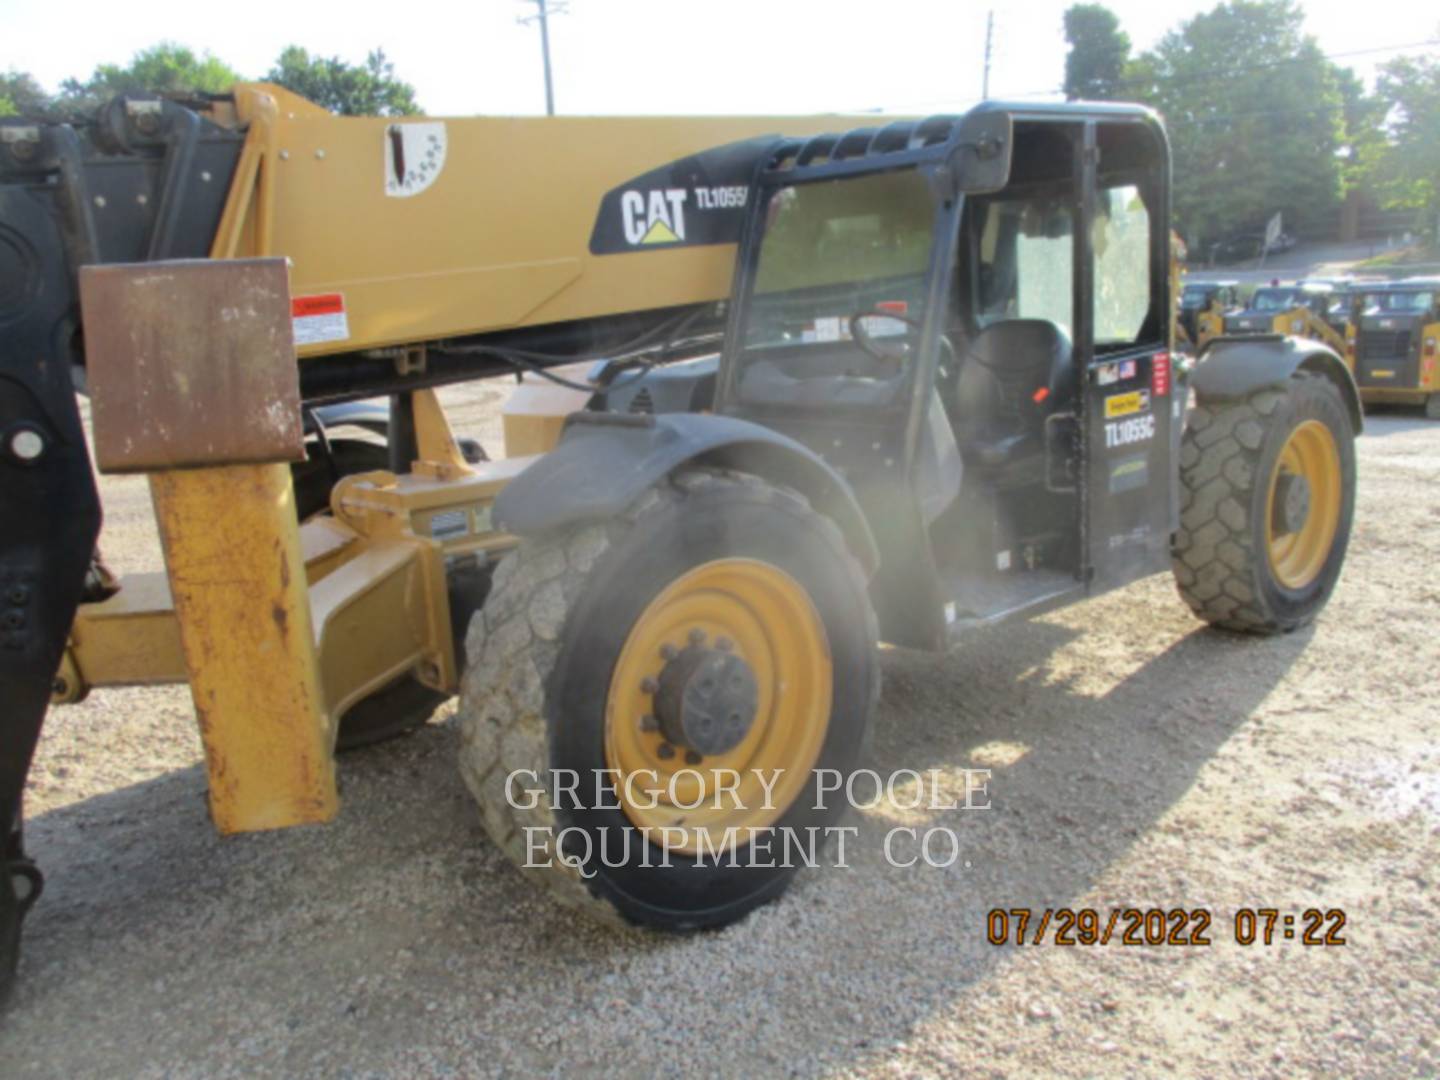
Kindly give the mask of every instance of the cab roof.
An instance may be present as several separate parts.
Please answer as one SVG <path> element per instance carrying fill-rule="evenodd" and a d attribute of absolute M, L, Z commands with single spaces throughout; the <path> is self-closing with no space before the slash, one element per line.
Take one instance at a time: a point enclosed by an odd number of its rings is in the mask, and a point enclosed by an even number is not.
<path fill-rule="evenodd" d="M 979 103 L 965 113 L 936 115 L 920 119 L 897 119 L 886 123 L 801 138 L 783 139 L 774 147 L 765 163 L 764 172 L 792 174 L 805 170 L 887 168 L 943 160 L 963 144 L 968 122 L 1007 113 L 1015 124 L 1059 124 L 1089 121 L 1138 122 L 1154 128 L 1168 157 L 1168 145 L 1158 113 L 1143 104 L 1079 101 L 1061 102 L 1027 102 L 992 100 Z"/>

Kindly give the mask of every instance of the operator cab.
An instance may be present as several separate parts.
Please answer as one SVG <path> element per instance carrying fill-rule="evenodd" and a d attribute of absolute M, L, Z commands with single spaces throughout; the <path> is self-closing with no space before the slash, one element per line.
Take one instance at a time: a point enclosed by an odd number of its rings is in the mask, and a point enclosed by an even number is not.
<path fill-rule="evenodd" d="M 1175 503 L 1170 455 L 1175 428 L 1169 352 L 1168 169 L 1165 139 L 1152 113 L 1132 106 L 986 106 L 960 118 L 944 117 L 786 143 L 762 167 L 742 244 L 715 410 L 777 428 L 819 453 L 855 491 L 880 546 L 882 563 L 872 590 L 885 640 L 930 647 L 938 636 L 1067 601 L 1091 587 L 1109 587 L 1166 566 Z"/>

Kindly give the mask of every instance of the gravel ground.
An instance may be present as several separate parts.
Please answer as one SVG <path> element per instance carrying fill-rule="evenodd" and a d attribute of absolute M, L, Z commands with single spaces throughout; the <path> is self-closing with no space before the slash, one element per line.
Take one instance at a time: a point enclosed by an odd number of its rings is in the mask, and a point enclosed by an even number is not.
<path fill-rule="evenodd" d="M 0 1076 L 631 1074 L 737 1075 L 1440 1075 L 1440 891 L 1440 717 L 1434 687 L 1440 656 L 1440 426 L 1396 412 L 1374 418 L 1360 444 L 1362 484 L 1349 564 L 1337 595 L 1314 629 L 1266 642 L 1201 629 L 1165 577 L 977 639 L 950 658 L 888 651 L 872 763 L 875 770 L 992 768 L 990 811 L 957 814 L 876 807 L 860 816 L 846 866 L 807 872 L 785 898 L 726 930 L 683 939 L 618 933 L 589 926 L 547 902 L 487 842 L 455 766 L 457 735 L 444 713 L 415 736 L 343 757 L 344 810 L 334 825 L 220 840 L 208 825 L 195 724 L 184 688 L 107 690 L 51 715 L 29 785 L 30 845 L 48 875 L 47 892 L 30 919 L 18 993 L 0 1024 Z M 994 947 L 985 940 L 989 908 L 1208 907 L 1214 914 L 1211 947 Z M 1231 928 L 1239 907 L 1344 908 L 1346 946 L 1237 945 Z M 144 481 L 105 477 L 106 555 L 120 571 L 158 567 Z M 894 825 L 953 827 L 963 860 L 951 868 L 891 867 L 881 841 Z M 497 387 L 449 391 L 462 429 L 494 442 Z"/>

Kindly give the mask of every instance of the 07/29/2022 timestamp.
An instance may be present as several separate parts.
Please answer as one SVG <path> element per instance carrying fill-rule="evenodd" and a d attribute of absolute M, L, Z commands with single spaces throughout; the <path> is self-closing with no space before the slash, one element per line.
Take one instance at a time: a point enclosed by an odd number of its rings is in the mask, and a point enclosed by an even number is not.
<path fill-rule="evenodd" d="M 992 945 L 1052 944 L 1062 946 L 1122 945 L 1127 946 L 1208 946 L 1214 943 L 1216 921 L 1210 909 L 1154 908 L 1111 908 L 1107 913 L 1093 908 L 1068 909 L 993 908 L 987 915 L 987 938 Z M 1233 941 L 1241 946 L 1282 944 L 1289 941 L 1308 946 L 1339 946 L 1347 944 L 1342 932 L 1348 919 L 1342 909 L 1307 908 L 1295 914 L 1275 908 L 1239 908 L 1233 917 Z"/>

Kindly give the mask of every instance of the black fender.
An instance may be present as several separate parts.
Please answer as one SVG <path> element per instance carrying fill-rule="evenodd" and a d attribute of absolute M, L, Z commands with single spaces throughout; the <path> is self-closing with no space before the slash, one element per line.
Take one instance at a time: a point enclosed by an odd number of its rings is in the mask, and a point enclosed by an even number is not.
<path fill-rule="evenodd" d="M 822 458 L 792 439 L 760 425 L 736 418 L 696 413 L 676 413 L 651 416 L 584 412 L 571 415 L 558 445 L 519 474 L 496 498 L 491 519 L 497 529 L 523 536 L 618 515 L 650 487 L 685 464 L 703 464 L 745 471 L 794 488 L 807 497 L 815 508 L 835 521 L 868 577 L 879 564 L 878 547 L 852 489 Z"/>
<path fill-rule="evenodd" d="M 1299 370 L 1314 371 L 1327 377 L 1336 384 L 1345 402 L 1356 434 L 1362 431 L 1363 418 L 1359 392 L 1349 368 L 1335 351 L 1323 343 L 1299 337 L 1276 334 L 1257 334 L 1231 337 L 1221 336 L 1210 339 L 1189 376 L 1189 385 L 1200 401 L 1229 401 L 1242 399 L 1258 390 L 1272 387 L 1279 389 Z"/>

